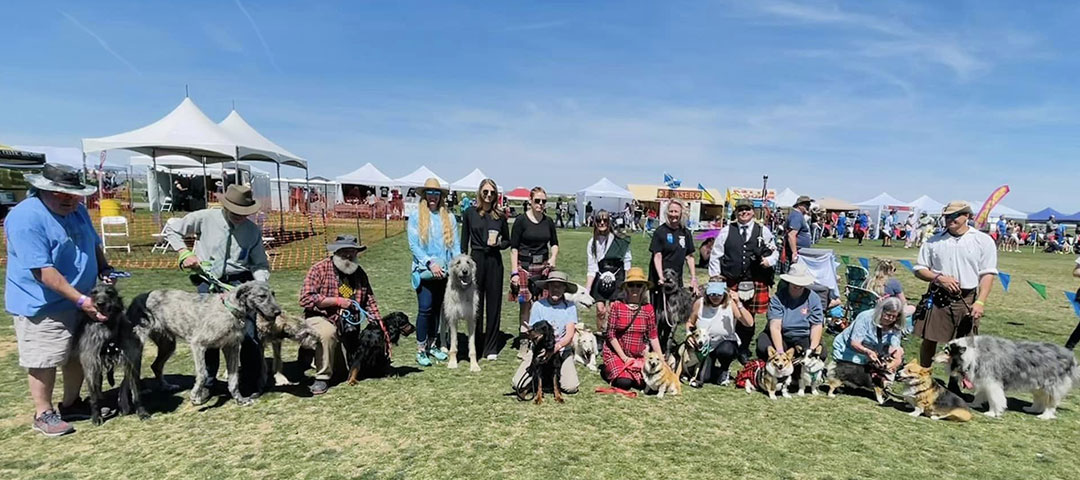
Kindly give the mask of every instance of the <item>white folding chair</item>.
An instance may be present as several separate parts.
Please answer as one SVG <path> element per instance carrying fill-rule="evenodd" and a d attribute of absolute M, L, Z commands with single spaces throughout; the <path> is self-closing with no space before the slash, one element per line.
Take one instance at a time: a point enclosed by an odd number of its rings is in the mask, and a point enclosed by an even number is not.
<path fill-rule="evenodd" d="M 102 242 L 104 251 L 110 248 L 121 249 L 125 249 L 129 254 L 131 250 L 127 217 L 121 216 L 105 216 L 100 219 L 102 235 Z M 109 238 L 116 239 L 124 236 L 126 241 L 121 245 L 117 244 L 109 245 Z M 119 231 L 122 226 L 123 232 Z"/>
<path fill-rule="evenodd" d="M 171 213 L 173 206 L 172 199 L 171 195 L 164 198 L 164 199 L 161 206 L 161 211 L 170 211 Z"/>
<path fill-rule="evenodd" d="M 178 217 L 166 220 L 161 232 L 156 234 L 152 234 L 156 241 L 150 252 L 155 253 L 159 251 L 164 254 L 168 252 L 170 246 L 165 236 L 165 231 L 168 226 L 173 225 L 179 221 Z"/>

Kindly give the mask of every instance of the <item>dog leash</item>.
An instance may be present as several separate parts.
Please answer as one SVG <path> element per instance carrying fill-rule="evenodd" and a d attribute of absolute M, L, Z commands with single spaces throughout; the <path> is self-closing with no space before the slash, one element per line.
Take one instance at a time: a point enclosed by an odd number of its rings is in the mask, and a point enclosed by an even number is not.
<path fill-rule="evenodd" d="M 372 317 L 355 299 L 351 300 L 351 308 L 343 309 L 339 312 L 339 319 L 351 326 L 360 326 L 366 321 L 370 322 Z M 392 359 L 392 354 L 391 343 L 388 331 L 382 318 L 378 318 L 377 321 L 385 342 L 384 350 L 388 359 Z"/>
<path fill-rule="evenodd" d="M 615 394 L 624 396 L 628 398 L 635 398 L 638 396 L 637 392 L 626 390 L 620 388 L 614 387 L 598 387 L 595 389 L 595 393 L 600 394 Z"/>

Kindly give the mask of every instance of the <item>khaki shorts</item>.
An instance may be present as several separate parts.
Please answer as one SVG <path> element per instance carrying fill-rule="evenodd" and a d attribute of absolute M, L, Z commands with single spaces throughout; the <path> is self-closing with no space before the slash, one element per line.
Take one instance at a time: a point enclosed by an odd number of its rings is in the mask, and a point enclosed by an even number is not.
<path fill-rule="evenodd" d="M 82 311 L 77 310 L 68 311 L 32 317 L 14 315 L 14 325 L 19 355 L 19 365 L 24 368 L 51 368 L 65 365 L 74 350 L 75 334 L 83 317 Z"/>

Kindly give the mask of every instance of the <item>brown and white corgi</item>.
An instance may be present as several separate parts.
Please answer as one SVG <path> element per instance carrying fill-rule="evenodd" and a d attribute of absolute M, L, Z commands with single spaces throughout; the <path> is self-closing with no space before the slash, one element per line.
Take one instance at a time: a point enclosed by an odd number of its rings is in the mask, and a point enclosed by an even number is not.
<path fill-rule="evenodd" d="M 966 422 L 972 420 L 972 414 L 967 403 L 957 395 L 949 391 L 933 378 L 931 369 L 922 367 L 915 360 L 905 366 L 897 376 L 897 379 L 906 385 L 904 396 L 905 400 L 914 407 L 914 411 L 909 414 L 914 417 L 925 415 L 934 420 L 942 419 Z"/>
<path fill-rule="evenodd" d="M 795 349 L 789 349 L 785 352 L 780 352 L 770 345 L 768 349 L 768 361 L 755 360 L 748 363 L 738 375 L 736 381 L 736 386 L 744 388 L 747 393 L 751 393 L 756 388 L 761 390 L 768 394 L 770 399 L 776 400 L 776 391 L 780 391 L 783 397 L 790 398 L 788 389 L 793 379 Z"/>
<path fill-rule="evenodd" d="M 642 371 L 647 390 L 657 392 L 657 398 L 662 398 L 667 393 L 677 395 L 681 393 L 681 384 L 679 376 L 681 369 L 681 364 L 678 368 L 679 371 L 673 371 L 660 353 L 650 351 L 645 356 Z"/>

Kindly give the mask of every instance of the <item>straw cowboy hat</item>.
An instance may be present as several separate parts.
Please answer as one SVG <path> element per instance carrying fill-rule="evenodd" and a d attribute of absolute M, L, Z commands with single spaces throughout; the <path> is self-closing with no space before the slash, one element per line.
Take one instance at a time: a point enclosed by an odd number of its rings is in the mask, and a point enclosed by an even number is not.
<path fill-rule="evenodd" d="M 965 213 L 972 214 L 973 212 L 972 208 L 970 204 L 964 201 L 952 201 L 944 207 L 942 214 L 946 216 L 953 214 L 960 213 Z"/>
<path fill-rule="evenodd" d="M 244 216 L 251 215 L 259 211 L 260 204 L 253 196 L 251 186 L 234 184 L 229 186 L 222 200 L 222 206 L 228 211 L 235 214 Z"/>
<path fill-rule="evenodd" d="M 85 184 L 80 180 L 78 170 L 69 166 L 46 163 L 44 167 L 42 174 L 32 174 L 26 175 L 27 182 L 36 189 L 81 196 L 87 196 L 97 192 L 97 187 Z"/>
<path fill-rule="evenodd" d="M 365 251 L 368 247 L 365 245 L 360 245 L 356 236 L 344 234 L 345 235 L 338 235 L 335 240 L 327 245 L 328 252 L 332 254 L 343 248 L 354 249 L 359 253 Z"/>
<path fill-rule="evenodd" d="M 816 279 L 809 271 L 807 267 L 804 264 L 798 263 L 791 266 L 786 274 L 782 274 L 780 278 L 787 283 L 803 287 L 807 287 L 815 283 Z"/>
<path fill-rule="evenodd" d="M 577 293 L 577 285 L 568 280 L 568 276 L 565 272 L 557 271 L 551 271 L 546 279 L 537 281 L 536 284 L 541 288 L 546 288 L 549 283 L 563 283 L 566 287 L 566 293 Z"/>
<path fill-rule="evenodd" d="M 624 289 L 631 284 L 645 284 L 647 288 L 652 288 L 652 283 L 647 278 L 642 268 L 638 267 L 633 267 L 628 270 L 625 280 L 622 285 Z"/>
<path fill-rule="evenodd" d="M 448 189 L 442 186 L 442 184 L 435 178 L 427 178 L 421 190 L 425 190 L 436 189 L 442 191 L 444 194 L 448 192 Z"/>

